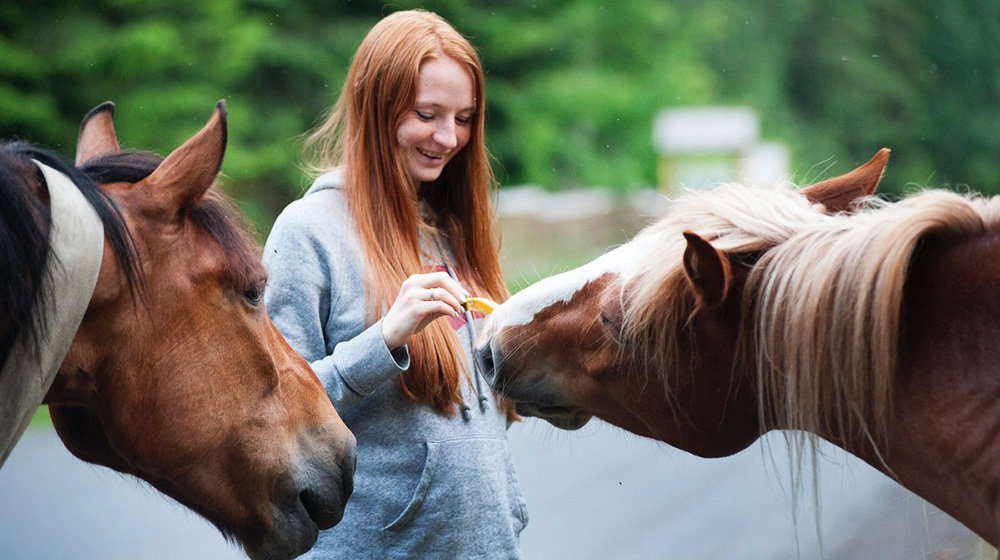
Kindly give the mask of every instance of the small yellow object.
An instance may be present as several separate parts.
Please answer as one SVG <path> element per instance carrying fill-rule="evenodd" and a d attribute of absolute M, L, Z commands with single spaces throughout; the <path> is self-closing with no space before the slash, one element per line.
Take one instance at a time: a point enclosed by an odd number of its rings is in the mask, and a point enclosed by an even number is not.
<path fill-rule="evenodd" d="M 468 297 L 463 304 L 464 308 L 471 311 L 477 311 L 485 315 L 488 315 L 494 311 L 499 305 L 499 304 L 489 299 L 477 297 Z"/>

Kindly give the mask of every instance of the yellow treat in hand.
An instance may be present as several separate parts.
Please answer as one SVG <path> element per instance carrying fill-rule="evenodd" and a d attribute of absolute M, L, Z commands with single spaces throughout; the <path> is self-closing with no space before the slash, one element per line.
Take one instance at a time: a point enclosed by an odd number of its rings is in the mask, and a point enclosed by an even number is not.
<path fill-rule="evenodd" d="M 499 304 L 489 299 L 477 297 L 468 297 L 463 304 L 464 308 L 471 311 L 477 311 L 485 315 L 488 315 L 494 311 L 499 305 Z"/>

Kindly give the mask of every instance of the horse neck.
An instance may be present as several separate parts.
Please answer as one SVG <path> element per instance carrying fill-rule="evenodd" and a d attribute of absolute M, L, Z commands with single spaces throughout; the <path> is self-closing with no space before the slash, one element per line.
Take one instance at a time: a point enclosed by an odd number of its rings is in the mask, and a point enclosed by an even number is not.
<path fill-rule="evenodd" d="M 1000 282 L 1000 232 L 994 226 L 982 234 L 955 241 L 928 240 L 914 256 L 905 290 L 898 370 L 894 380 L 891 421 L 876 450 L 872 445 L 847 442 L 833 434 L 818 434 L 859 457 L 968 526 L 993 545 L 1000 543 L 1000 350 L 1000 295 L 996 288 Z"/>
<path fill-rule="evenodd" d="M 720 457 L 732 455 L 751 445 L 761 434 L 758 383 L 755 373 L 738 356 L 738 332 L 735 327 L 739 322 L 741 299 L 736 294 L 719 306 L 697 310 L 683 331 L 689 335 L 681 345 L 676 370 L 670 371 L 669 365 L 663 365 L 664 391 L 654 437 L 690 453 L 703 457 Z"/>

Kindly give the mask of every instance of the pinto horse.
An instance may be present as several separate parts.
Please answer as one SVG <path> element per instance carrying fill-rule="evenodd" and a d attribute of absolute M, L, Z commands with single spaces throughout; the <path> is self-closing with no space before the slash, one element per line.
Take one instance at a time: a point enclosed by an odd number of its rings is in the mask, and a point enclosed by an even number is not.
<path fill-rule="evenodd" d="M 233 203 L 213 186 L 222 162 L 227 136 L 225 103 L 220 101 L 205 127 L 166 158 L 143 152 L 120 151 L 114 128 L 112 103 L 97 106 L 82 122 L 74 167 L 52 152 L 20 142 L 0 144 L 0 263 L 0 389 L 3 462 L 43 395 L 59 437 L 77 458 L 140 478 L 206 518 L 256 560 L 288 559 L 304 553 L 314 544 L 319 530 L 337 524 L 353 487 L 355 443 L 308 364 L 290 348 L 269 320 L 261 297 L 267 273 Z"/>
<path fill-rule="evenodd" d="M 863 197 L 875 189 L 889 154 L 884 149 L 873 160 L 850 173 L 800 190 L 784 185 L 762 190 L 730 185 L 682 197 L 667 216 L 624 245 L 575 270 L 543 280 L 515 294 L 488 318 L 478 342 L 477 359 L 494 388 L 515 401 L 518 414 L 540 417 L 563 429 L 578 429 L 594 415 L 627 430 L 704 457 L 728 456 L 745 448 L 769 430 L 796 430 L 790 442 L 806 443 L 820 436 L 856 455 L 960 521 L 994 546 L 1000 544 L 1000 279 L 1000 201 L 931 190 L 891 203 Z"/>

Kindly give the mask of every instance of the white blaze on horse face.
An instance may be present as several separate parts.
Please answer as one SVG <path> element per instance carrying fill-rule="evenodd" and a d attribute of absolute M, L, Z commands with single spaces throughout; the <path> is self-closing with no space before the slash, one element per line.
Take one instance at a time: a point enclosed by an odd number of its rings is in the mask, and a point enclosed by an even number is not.
<path fill-rule="evenodd" d="M 543 279 L 515 294 L 490 315 L 483 333 L 483 337 L 495 336 L 502 328 L 529 324 L 539 312 L 555 304 L 571 300 L 576 293 L 590 282 L 608 273 L 612 273 L 620 277 L 624 286 L 638 270 L 642 255 L 649 253 L 645 246 L 652 243 L 652 240 L 638 239 L 623 245 L 576 269 Z"/>

